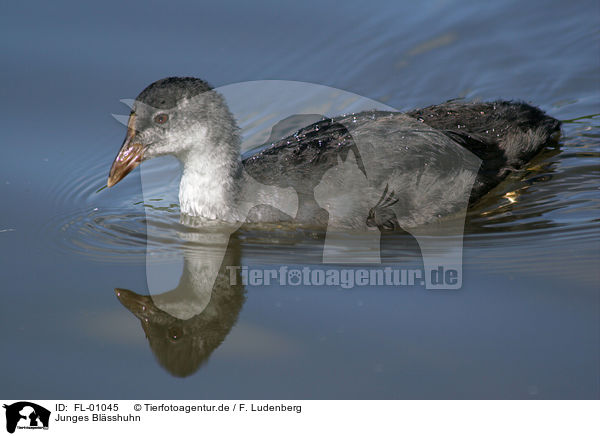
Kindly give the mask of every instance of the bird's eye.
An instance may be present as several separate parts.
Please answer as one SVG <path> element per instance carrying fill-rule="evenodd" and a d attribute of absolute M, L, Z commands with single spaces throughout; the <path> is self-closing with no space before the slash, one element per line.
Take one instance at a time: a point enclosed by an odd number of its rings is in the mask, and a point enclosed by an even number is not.
<path fill-rule="evenodd" d="M 173 342 L 174 342 L 178 341 L 181 337 L 183 333 L 182 329 L 178 326 L 173 326 L 168 329 L 167 333 L 168 335 L 168 339 Z"/>
<path fill-rule="evenodd" d="M 168 119 L 168 115 L 163 113 L 162 113 L 160 114 L 159 114 L 154 117 L 154 121 L 158 124 L 164 124 Z"/>

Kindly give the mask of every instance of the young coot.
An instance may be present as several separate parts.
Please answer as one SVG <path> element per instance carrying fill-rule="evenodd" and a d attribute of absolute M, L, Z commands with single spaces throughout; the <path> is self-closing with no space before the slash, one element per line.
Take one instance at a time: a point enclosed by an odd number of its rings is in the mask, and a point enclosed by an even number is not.
<path fill-rule="evenodd" d="M 359 227 L 376 225 L 381 228 L 415 226 L 436 220 L 478 199 L 496 185 L 511 171 L 521 167 L 547 144 L 560 129 L 560 122 L 527 103 L 509 101 L 479 102 L 452 101 L 404 113 L 377 111 L 368 111 L 315 122 L 272 144 L 244 160 L 240 157 L 240 138 L 235 120 L 222 96 L 203 80 L 187 77 L 171 77 L 155 81 L 140 93 L 132 107 L 125 140 L 110 170 L 107 185 L 112 187 L 143 161 L 158 156 L 173 155 L 182 163 L 179 197 L 181 212 L 186 215 L 231 222 L 248 221 L 269 222 L 289 219 L 301 224 L 325 226 L 329 217 L 323 208 L 329 200 L 347 205 L 342 226 Z M 349 183 L 348 174 L 332 172 L 350 153 L 354 154 L 357 169 L 365 176 L 361 185 Z M 319 185 L 319 201 L 314 200 Z"/>

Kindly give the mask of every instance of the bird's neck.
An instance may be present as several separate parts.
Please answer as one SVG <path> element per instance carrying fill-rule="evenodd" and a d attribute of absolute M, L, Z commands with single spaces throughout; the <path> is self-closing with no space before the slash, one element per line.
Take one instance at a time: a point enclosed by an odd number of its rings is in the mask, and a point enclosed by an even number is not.
<path fill-rule="evenodd" d="M 239 151 L 239 144 L 213 144 L 209 151 L 203 146 L 191 151 L 181 160 L 183 168 L 179 193 L 180 209 L 181 213 L 192 216 L 225 221 L 237 221 L 236 201 L 239 188 L 239 177 L 241 166 Z"/>

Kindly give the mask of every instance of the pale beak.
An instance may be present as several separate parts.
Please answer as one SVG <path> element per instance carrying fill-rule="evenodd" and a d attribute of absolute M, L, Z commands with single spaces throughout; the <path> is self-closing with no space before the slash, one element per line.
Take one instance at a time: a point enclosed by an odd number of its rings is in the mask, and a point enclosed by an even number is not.
<path fill-rule="evenodd" d="M 127 133 L 126 137 L 122 146 L 111 167 L 107 182 L 107 187 L 111 187 L 121 180 L 141 163 L 146 147 L 135 140 L 135 130 L 133 126 L 135 119 L 135 114 L 132 114 L 129 119 Z"/>

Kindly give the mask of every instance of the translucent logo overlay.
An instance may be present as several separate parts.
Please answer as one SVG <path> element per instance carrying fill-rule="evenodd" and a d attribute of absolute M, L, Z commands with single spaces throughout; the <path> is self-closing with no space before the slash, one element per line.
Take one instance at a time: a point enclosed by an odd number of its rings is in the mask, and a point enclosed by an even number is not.
<path fill-rule="evenodd" d="M 426 289 L 460 289 L 462 285 L 462 259 L 464 222 L 470 193 L 481 162 L 479 158 L 421 120 L 404 115 L 382 103 L 335 88 L 302 82 L 269 80 L 231 84 L 197 95 L 168 110 L 153 107 L 136 100 L 123 100 L 139 118 L 145 113 L 150 117 L 166 111 L 169 118 L 186 121 L 172 124 L 169 141 L 149 144 L 145 159 L 173 154 L 181 165 L 167 165 L 171 174 L 147 170 L 148 161 L 141 165 L 142 192 L 146 203 L 156 194 L 157 174 L 164 180 L 164 196 L 186 202 L 201 198 L 191 209 L 217 211 L 214 216 L 191 216 L 182 212 L 181 222 L 195 230 L 179 232 L 183 243 L 177 255 L 165 257 L 148 246 L 146 260 L 148 289 L 155 305 L 172 316 L 185 321 L 201 313 L 209 306 L 215 286 L 336 286 L 345 289 L 361 286 L 391 286 L 422 285 Z M 251 217 L 263 216 L 254 212 L 262 206 L 288 218 L 288 225 L 318 222 L 326 227 L 321 266 L 285 266 L 269 268 L 252 268 L 227 258 L 230 236 Z M 380 244 L 382 232 L 402 230 L 415 237 L 423 259 L 423 270 L 403 269 L 401 265 L 381 265 Z M 233 142 L 222 157 L 207 143 L 207 132 L 232 127 L 218 125 L 218 119 L 206 112 L 215 95 L 229 110 L 237 126 L 236 134 L 229 136 Z M 327 161 L 318 153 L 304 153 L 301 144 L 304 139 L 297 131 L 317 122 L 323 122 L 340 141 L 325 144 Z M 247 165 L 252 156 L 276 144 L 282 147 L 282 140 L 298 149 L 297 160 L 283 170 L 272 163 L 251 167 Z M 222 198 L 211 165 L 229 159 L 231 150 L 235 151 L 239 172 L 235 174 L 237 196 Z M 194 164 L 187 161 L 191 149 L 197 156 L 198 186 L 183 183 L 180 174 Z M 160 228 L 148 226 L 148 239 L 161 240 Z M 114 115 L 121 122 L 133 129 L 130 116 Z M 204 188 L 207 177 L 218 187 L 212 192 Z M 268 171 L 278 175 L 269 180 Z M 212 193 L 216 206 L 211 209 Z M 299 253 L 297 264 L 303 263 Z"/>

